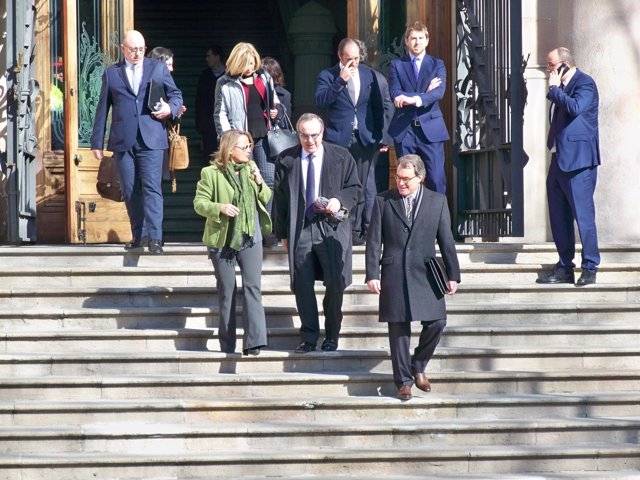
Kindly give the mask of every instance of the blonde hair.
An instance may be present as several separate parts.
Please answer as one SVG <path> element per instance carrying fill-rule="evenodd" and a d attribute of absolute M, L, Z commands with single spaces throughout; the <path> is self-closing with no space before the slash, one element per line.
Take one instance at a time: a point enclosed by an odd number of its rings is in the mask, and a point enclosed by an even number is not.
<path fill-rule="evenodd" d="M 214 154 L 211 163 L 218 166 L 221 170 L 225 170 L 227 166 L 231 161 L 231 153 L 237 144 L 240 137 L 245 136 L 252 145 L 254 142 L 253 138 L 249 132 L 233 129 L 231 129 L 224 132 L 221 136 L 218 149 Z"/>
<path fill-rule="evenodd" d="M 252 60 L 254 63 L 253 69 L 256 70 L 261 66 L 261 58 L 254 46 L 251 43 L 241 42 L 234 46 L 234 47 L 226 61 L 226 73 L 231 76 L 239 76 L 249 68 Z"/>

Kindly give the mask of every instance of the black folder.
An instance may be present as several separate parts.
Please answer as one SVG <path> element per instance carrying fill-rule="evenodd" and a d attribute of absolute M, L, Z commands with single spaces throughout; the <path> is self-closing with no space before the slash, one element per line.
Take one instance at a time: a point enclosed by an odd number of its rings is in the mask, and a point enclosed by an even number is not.
<path fill-rule="evenodd" d="M 165 94 L 164 87 L 159 83 L 152 79 L 150 83 L 149 94 L 147 105 L 151 111 L 155 111 L 160 110 L 161 106 L 160 100 L 167 101 Z"/>

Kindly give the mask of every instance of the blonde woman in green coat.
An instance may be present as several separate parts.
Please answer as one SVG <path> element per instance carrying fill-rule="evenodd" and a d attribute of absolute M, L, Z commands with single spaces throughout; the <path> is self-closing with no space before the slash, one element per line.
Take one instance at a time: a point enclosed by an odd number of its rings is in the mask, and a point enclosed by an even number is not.
<path fill-rule="evenodd" d="M 256 165 L 251 159 L 253 140 L 250 133 L 234 129 L 224 132 L 220 140 L 219 149 L 215 154 L 211 165 L 202 169 L 194 200 L 194 210 L 206 219 L 203 242 L 208 248 L 217 283 L 219 314 L 219 339 L 222 352 L 234 354 L 236 346 L 236 281 L 235 266 L 239 266 L 242 278 L 244 328 L 243 355 L 259 355 L 261 349 L 267 346 L 266 320 L 261 297 L 262 243 L 263 236 L 271 233 L 272 223 L 265 206 L 273 194 L 263 180 Z"/>

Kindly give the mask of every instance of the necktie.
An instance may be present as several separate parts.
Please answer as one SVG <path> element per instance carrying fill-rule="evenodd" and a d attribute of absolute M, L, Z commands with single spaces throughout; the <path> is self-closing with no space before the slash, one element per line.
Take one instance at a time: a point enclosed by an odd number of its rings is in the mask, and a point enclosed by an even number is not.
<path fill-rule="evenodd" d="M 413 64 L 415 79 L 417 80 L 419 75 L 420 65 L 420 61 L 419 57 L 415 57 L 413 60 Z"/>
<path fill-rule="evenodd" d="M 405 205 L 406 211 L 406 215 L 409 222 L 411 224 L 413 220 L 413 214 L 414 198 L 411 196 L 407 196 Z"/>
<path fill-rule="evenodd" d="M 139 66 L 133 64 L 132 69 L 132 87 L 133 91 L 136 95 L 138 94 L 140 79 L 140 70 Z"/>
<path fill-rule="evenodd" d="M 305 196 L 306 204 L 305 214 L 307 218 L 311 220 L 314 215 L 314 210 L 313 205 L 316 199 L 315 190 L 315 170 L 313 164 L 313 154 L 307 156 L 308 164 L 306 182 Z"/>

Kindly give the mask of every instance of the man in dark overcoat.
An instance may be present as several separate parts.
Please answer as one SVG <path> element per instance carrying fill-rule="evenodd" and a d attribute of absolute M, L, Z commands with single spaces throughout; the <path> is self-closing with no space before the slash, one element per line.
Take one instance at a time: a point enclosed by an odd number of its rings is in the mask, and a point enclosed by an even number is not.
<path fill-rule="evenodd" d="M 291 287 L 295 295 L 298 312 L 301 320 L 301 342 L 296 349 L 296 353 L 306 353 L 315 350 L 320 335 L 319 316 L 315 292 L 315 280 L 323 280 L 326 290 L 323 302 L 325 321 L 325 339 L 321 347 L 324 352 L 337 350 L 342 318 L 342 306 L 344 289 L 352 283 L 352 236 L 350 223 L 346 215 L 361 199 L 361 188 L 354 159 L 345 148 L 322 141 L 324 129 L 322 119 L 315 114 L 307 113 L 301 116 L 296 125 L 301 144 L 285 151 L 276 159 L 274 216 L 275 234 L 288 252 Z"/>
<path fill-rule="evenodd" d="M 430 391 L 431 387 L 424 371 L 438 344 L 446 322 L 446 308 L 444 296 L 436 287 L 436 281 L 429 269 L 429 261 L 436 256 L 435 244 L 438 244 L 445 268 L 449 296 L 455 294 L 460 280 L 460 270 L 451 229 L 450 217 L 446 197 L 422 186 L 426 171 L 420 156 L 410 154 L 399 158 L 396 177 L 398 187 L 382 193 L 376 197 L 366 244 L 366 280 L 369 290 L 380 295 L 379 308 L 379 322 L 387 322 L 394 382 L 399 390 L 398 399 L 407 400 L 412 398 L 411 388 L 414 384 L 423 391 Z M 411 330 L 411 321 L 421 321 L 423 326 L 418 345 L 411 356 L 410 350 Z"/>

